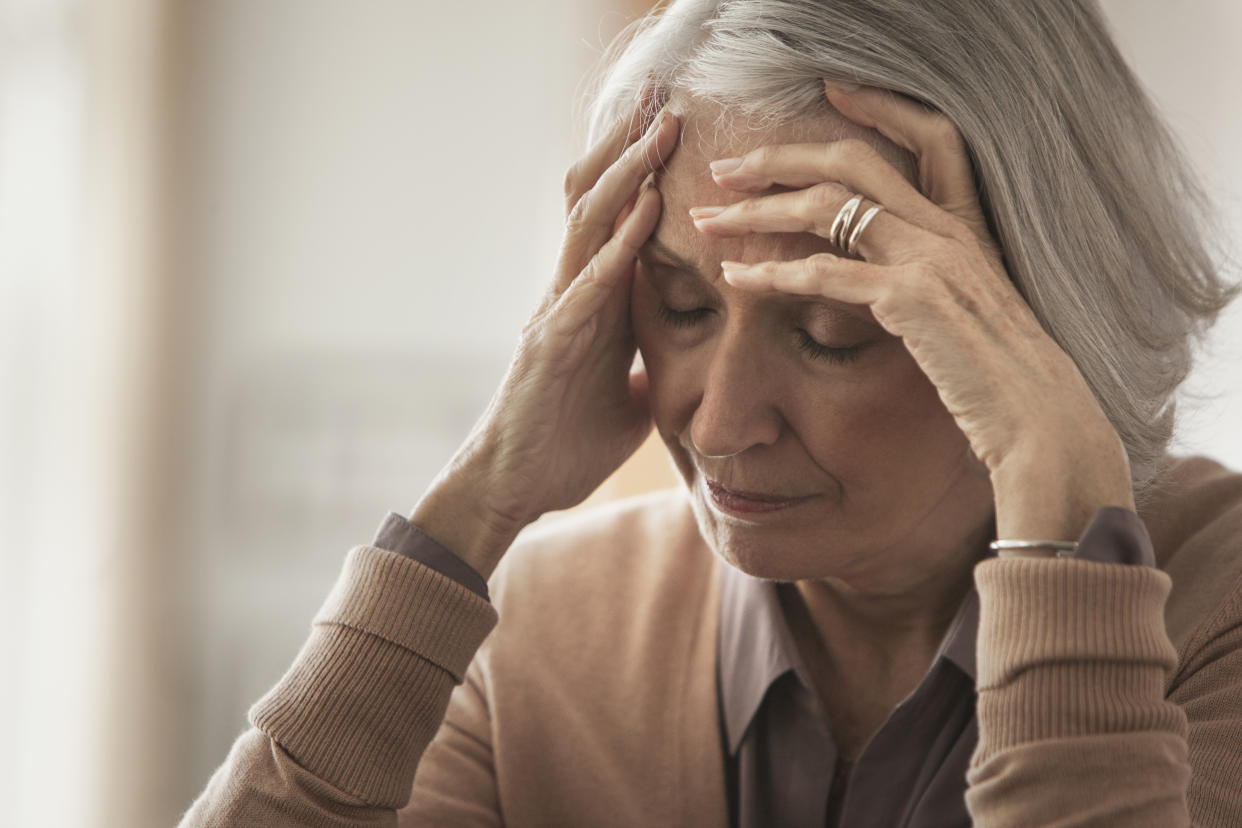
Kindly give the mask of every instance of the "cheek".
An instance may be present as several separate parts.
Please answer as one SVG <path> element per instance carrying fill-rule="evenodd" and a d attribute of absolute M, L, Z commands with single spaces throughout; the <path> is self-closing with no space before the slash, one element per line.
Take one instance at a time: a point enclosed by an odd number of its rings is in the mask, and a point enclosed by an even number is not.
<path fill-rule="evenodd" d="M 807 451 L 847 486 L 870 488 L 875 481 L 885 481 L 886 487 L 926 463 L 937 465 L 960 453 L 966 441 L 936 391 L 899 340 L 884 342 L 884 354 L 875 354 L 865 367 L 860 366 L 858 381 L 817 389 L 799 415 L 800 422 L 792 424 L 806 445 Z"/>

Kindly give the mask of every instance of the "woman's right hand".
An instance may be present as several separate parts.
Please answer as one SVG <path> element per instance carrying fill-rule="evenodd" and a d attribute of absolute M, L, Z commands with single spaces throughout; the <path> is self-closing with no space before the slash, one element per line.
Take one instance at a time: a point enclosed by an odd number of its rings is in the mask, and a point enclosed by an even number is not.
<path fill-rule="evenodd" d="M 652 187 L 639 187 L 672 153 L 680 131 L 677 118 L 662 108 L 649 125 L 635 114 L 616 123 L 607 135 L 568 171 L 565 183 L 568 217 L 555 275 L 550 287 L 522 331 L 520 342 L 498 391 L 449 465 L 442 471 L 410 520 L 487 576 L 517 531 L 546 512 L 567 508 L 584 500 L 640 446 L 652 429 L 645 372 L 631 373 L 636 346 L 628 314 L 636 253 L 657 225 L 661 208 L 659 193 Z M 426 523 L 440 524 L 438 533 Z"/>

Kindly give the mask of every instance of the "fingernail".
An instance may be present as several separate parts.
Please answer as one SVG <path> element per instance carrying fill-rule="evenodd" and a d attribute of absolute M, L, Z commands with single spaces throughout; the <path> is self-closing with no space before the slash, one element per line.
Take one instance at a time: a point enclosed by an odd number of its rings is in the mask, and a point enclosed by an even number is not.
<path fill-rule="evenodd" d="M 851 94 L 861 89 L 860 84 L 842 81 L 825 81 L 826 86 L 830 88 L 845 94 Z"/>
<path fill-rule="evenodd" d="M 696 220 L 711 218 L 717 216 L 727 208 L 716 206 L 709 207 L 694 207 L 689 209 L 689 213 L 692 219 Z"/>
<path fill-rule="evenodd" d="M 710 162 L 709 166 L 714 174 L 722 175 L 727 174 L 737 169 L 742 164 L 742 158 L 738 157 L 733 157 Z"/>
<path fill-rule="evenodd" d="M 750 266 L 743 263 L 731 261 L 722 261 L 720 265 L 721 266 L 722 274 L 726 281 L 732 283 L 739 279 L 744 277 L 750 269 Z"/>

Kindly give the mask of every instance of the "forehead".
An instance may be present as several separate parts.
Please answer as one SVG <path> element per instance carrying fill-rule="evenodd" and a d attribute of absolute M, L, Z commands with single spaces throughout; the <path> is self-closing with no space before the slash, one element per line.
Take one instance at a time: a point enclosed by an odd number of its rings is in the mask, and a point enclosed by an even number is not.
<path fill-rule="evenodd" d="M 740 156 L 763 145 L 795 143 L 824 143 L 851 138 L 865 140 L 917 188 L 917 162 L 912 154 L 874 130 L 854 123 L 826 105 L 823 111 L 777 127 L 765 126 L 716 104 L 674 92 L 666 106 L 680 118 L 682 129 L 679 145 L 664 167 L 655 172 L 654 182 L 662 196 L 664 208 L 653 236 L 667 247 L 715 272 L 711 266 L 723 259 L 750 261 L 801 258 L 832 247 L 827 240 L 807 233 L 752 234 L 731 239 L 706 236 L 695 229 L 686 211 L 693 206 L 725 205 L 757 195 L 790 191 L 791 187 L 775 186 L 761 193 L 742 193 L 721 188 L 713 180 L 707 163 L 717 159 Z"/>

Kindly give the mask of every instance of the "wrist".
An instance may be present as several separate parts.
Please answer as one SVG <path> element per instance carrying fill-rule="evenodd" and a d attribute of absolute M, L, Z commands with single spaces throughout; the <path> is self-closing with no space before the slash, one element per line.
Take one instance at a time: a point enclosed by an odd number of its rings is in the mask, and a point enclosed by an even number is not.
<path fill-rule="evenodd" d="M 1099 509 L 1110 505 L 1135 510 L 1128 461 L 1118 439 L 1115 452 L 1084 452 L 1068 458 L 1061 453 L 1045 450 L 1013 454 L 991 475 L 996 507 L 997 538 L 1057 541 L 1076 541 Z"/>
<path fill-rule="evenodd" d="M 461 559 L 487 580 L 517 535 L 532 520 L 499 511 L 490 500 L 491 489 L 485 468 L 477 462 L 458 462 L 454 460 L 433 482 L 409 515 L 409 521 Z"/>

